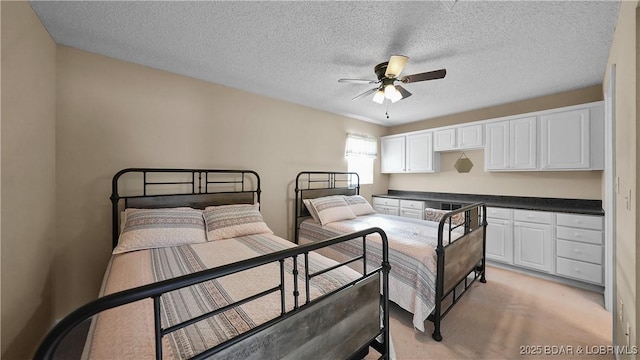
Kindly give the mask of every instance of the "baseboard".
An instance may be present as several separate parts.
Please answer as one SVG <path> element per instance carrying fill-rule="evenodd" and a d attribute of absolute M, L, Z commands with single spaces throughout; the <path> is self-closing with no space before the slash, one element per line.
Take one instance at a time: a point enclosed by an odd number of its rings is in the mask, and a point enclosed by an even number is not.
<path fill-rule="evenodd" d="M 551 281 L 578 288 L 589 291 L 595 292 L 600 294 L 604 294 L 604 287 L 598 285 L 590 284 L 579 281 L 548 274 L 526 269 L 511 265 L 492 261 L 487 259 L 487 265 L 531 276 Z"/>

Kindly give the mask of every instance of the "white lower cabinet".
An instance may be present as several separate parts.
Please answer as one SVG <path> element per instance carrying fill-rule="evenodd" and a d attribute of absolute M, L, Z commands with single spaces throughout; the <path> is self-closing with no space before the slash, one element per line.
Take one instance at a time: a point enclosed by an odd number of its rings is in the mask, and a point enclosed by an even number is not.
<path fill-rule="evenodd" d="M 400 201 L 397 199 L 379 197 L 373 196 L 373 208 L 378 212 L 384 214 L 392 215 L 396 215 L 396 216 L 400 215 Z"/>
<path fill-rule="evenodd" d="M 487 211 L 486 254 L 487 259 L 493 261 L 591 284 L 604 285 L 604 275 L 603 218 L 599 216 L 508 209 L 489 207 Z"/>
<path fill-rule="evenodd" d="M 422 201 L 408 200 L 400 200 L 400 216 L 422 220 L 424 220 L 425 206 Z"/>
<path fill-rule="evenodd" d="M 603 217 L 572 214 L 556 214 L 556 220 L 557 225 L 556 234 L 556 271 L 558 275 L 567 277 L 578 280 L 601 285 L 603 284 L 604 274 L 603 266 L 604 262 L 603 235 Z"/>
<path fill-rule="evenodd" d="M 517 220 L 514 224 L 514 265 L 549 273 L 553 272 L 553 252 L 552 231 L 551 224 L 522 222 Z"/>
<path fill-rule="evenodd" d="M 487 208 L 487 215 L 486 242 L 486 255 L 487 259 L 501 262 L 509 264 L 513 264 L 513 210 L 509 209 L 495 208 Z"/>

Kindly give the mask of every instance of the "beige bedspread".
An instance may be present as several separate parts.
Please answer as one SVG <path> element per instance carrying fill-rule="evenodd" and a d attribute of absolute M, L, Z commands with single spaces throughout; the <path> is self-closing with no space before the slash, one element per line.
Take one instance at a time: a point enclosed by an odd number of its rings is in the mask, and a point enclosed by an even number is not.
<path fill-rule="evenodd" d="M 183 246 L 130 252 L 113 256 L 105 276 L 101 293 L 103 295 L 204 269 L 222 265 L 290 247 L 295 245 L 276 236 L 263 234 Z M 83 359 L 136 359 L 151 358 L 155 357 L 153 329 L 153 302 L 149 299 L 104 312 L 98 315 L 92 323 L 83 355 Z M 278 285 L 280 276 L 278 263 L 264 266 L 173 292 L 162 296 L 162 324 L 166 327 Z M 163 352 L 166 359 L 179 359 L 191 357 L 210 347 L 273 318 L 280 314 L 280 295 L 276 292 L 259 301 L 254 301 L 180 330 L 163 338 Z M 342 268 L 314 278 L 311 283 L 310 295 L 313 299 L 350 281 L 360 275 L 350 269 Z M 286 309 L 293 309 L 293 263 L 290 259 L 285 262 Z M 309 265 L 311 272 L 332 265 L 333 261 L 311 252 Z M 300 305 L 304 302 L 305 292 L 303 276 L 304 260 L 300 257 L 298 265 L 299 271 Z"/>
<path fill-rule="evenodd" d="M 329 223 L 324 226 L 312 219 L 304 220 L 300 227 L 299 241 L 301 245 L 372 227 L 379 227 L 384 230 L 388 237 L 389 243 L 389 260 L 391 267 L 389 278 L 389 299 L 413 314 L 413 324 L 416 329 L 425 332 L 424 322 L 435 307 L 435 297 L 437 265 L 437 259 L 435 251 L 438 241 L 438 223 L 382 214 L 372 214 L 356 217 L 358 218 Z M 361 254 L 362 240 L 352 240 L 318 251 L 323 255 L 338 261 L 343 261 Z M 373 234 L 368 236 L 371 240 L 367 246 L 368 268 L 381 262 L 381 240 L 378 234 Z M 452 233 L 452 241 L 460 236 L 460 231 Z M 355 267 L 361 270 L 361 264 Z"/>

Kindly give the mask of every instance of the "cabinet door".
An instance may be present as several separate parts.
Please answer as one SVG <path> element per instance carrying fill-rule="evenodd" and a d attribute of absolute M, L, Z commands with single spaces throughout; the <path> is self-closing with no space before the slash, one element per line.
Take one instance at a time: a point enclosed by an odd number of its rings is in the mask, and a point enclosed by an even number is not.
<path fill-rule="evenodd" d="M 510 137 L 510 143 L 509 147 L 510 151 L 510 168 L 516 170 L 533 170 L 537 169 L 537 155 L 536 151 L 537 147 L 536 126 L 536 117 L 529 117 L 510 121 L 509 127 Z"/>
<path fill-rule="evenodd" d="M 433 155 L 433 132 L 425 132 L 423 133 L 411 134 L 406 137 L 406 172 L 430 172 L 434 170 Z"/>
<path fill-rule="evenodd" d="M 449 128 L 451 129 L 446 129 L 434 131 L 434 151 L 441 151 L 454 150 L 457 148 L 456 139 L 457 141 L 456 134 L 456 128 Z"/>
<path fill-rule="evenodd" d="M 511 264 L 513 261 L 513 248 L 512 221 L 501 219 L 489 218 L 486 230 L 486 257 L 491 260 L 503 262 Z"/>
<path fill-rule="evenodd" d="M 590 169 L 590 126 L 589 109 L 580 109 L 541 116 L 541 170 Z"/>
<path fill-rule="evenodd" d="M 385 137 L 381 138 L 381 172 L 384 173 L 405 172 L 405 136 L 396 136 L 394 137 Z"/>
<path fill-rule="evenodd" d="M 394 206 L 380 205 L 374 204 L 373 207 L 378 213 L 392 215 L 398 216 L 399 214 L 399 207 Z"/>
<path fill-rule="evenodd" d="M 402 199 L 404 200 L 400 200 L 400 216 L 412 218 L 417 219 L 424 220 L 424 213 L 425 205 L 422 201 L 410 200 L 406 200 Z"/>
<path fill-rule="evenodd" d="M 485 130 L 486 134 L 485 149 L 484 153 L 485 157 L 485 170 L 505 170 L 509 168 L 510 155 L 509 152 L 509 121 L 501 121 L 487 124 Z"/>
<path fill-rule="evenodd" d="M 480 125 L 472 125 L 459 127 L 457 130 L 457 144 L 458 149 L 466 149 L 481 148 L 483 145 L 483 127 L 480 123 Z"/>
<path fill-rule="evenodd" d="M 524 267 L 546 272 L 553 272 L 553 264 L 552 259 L 553 255 L 551 231 L 551 225 L 519 222 L 514 222 L 514 264 Z"/>

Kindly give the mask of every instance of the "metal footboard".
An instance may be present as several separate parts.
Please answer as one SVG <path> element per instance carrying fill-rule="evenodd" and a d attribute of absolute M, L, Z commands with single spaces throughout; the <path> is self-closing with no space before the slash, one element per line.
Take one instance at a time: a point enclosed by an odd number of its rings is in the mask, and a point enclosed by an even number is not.
<path fill-rule="evenodd" d="M 390 268 L 388 261 L 387 237 L 383 230 L 375 227 L 365 230 L 316 243 L 292 248 L 183 276 L 123 291 L 105 296 L 80 307 L 62 320 L 50 331 L 36 352 L 35 359 L 52 359 L 58 346 L 64 337 L 76 326 L 102 311 L 140 300 L 150 298 L 154 300 L 156 359 L 162 359 L 162 338 L 167 335 L 183 327 L 215 315 L 227 309 L 275 292 L 280 292 L 281 300 L 281 315 L 269 321 L 196 355 L 193 359 L 203 359 L 217 354 L 226 358 L 230 354 L 239 354 L 237 349 L 241 349 L 242 358 L 261 358 L 265 353 L 256 352 L 253 357 L 247 357 L 247 344 L 253 339 L 259 339 L 253 345 L 269 343 L 260 341 L 261 336 L 272 336 L 274 332 L 268 329 L 276 329 L 288 332 L 278 335 L 292 341 L 270 344 L 279 348 L 286 346 L 297 351 L 306 346 L 309 339 L 296 335 L 295 321 L 304 323 L 322 313 L 322 308 L 329 306 L 326 311 L 335 311 L 330 307 L 333 301 L 347 303 L 354 301 L 362 301 L 364 293 L 370 294 L 367 300 L 382 312 L 382 318 L 378 312 L 374 318 L 356 317 L 352 321 L 367 321 L 375 325 L 375 330 L 360 336 L 364 341 L 360 344 L 352 344 L 353 354 L 335 356 L 347 358 L 360 354 L 371 346 L 381 352 L 381 359 L 387 359 L 389 352 L 388 275 Z M 165 293 L 274 262 L 280 263 L 280 285 L 171 327 L 163 329 L 160 319 L 160 298 Z M 295 262 L 300 257 L 308 260 L 309 253 L 318 249 L 361 237 L 366 244 L 366 236 L 377 232 L 383 240 L 383 260 L 379 267 L 367 272 L 365 264 L 362 276 L 341 287 L 314 300 L 309 300 L 309 282 L 313 277 L 347 264 L 343 263 L 311 274 L 306 266 L 304 276 L 307 296 L 301 300 L 299 284 L 295 282 L 292 289 L 285 289 L 283 262 L 290 257 Z M 285 294 L 293 294 L 295 302 L 292 310 L 286 311 Z M 344 337 L 338 336 L 340 342 L 323 344 L 328 349 L 332 347 L 339 349 L 343 345 Z M 335 320 L 341 324 L 332 329 L 343 328 L 346 313 L 341 318 Z M 362 289 L 366 286 L 371 289 L 367 293 Z M 354 328 L 362 328 L 361 324 L 355 324 Z M 316 351 L 308 345 L 309 352 Z M 326 333 L 333 333 L 334 340 L 336 335 L 333 330 Z M 364 260 L 364 252 L 358 259 Z M 374 340 L 381 337 L 383 342 Z M 354 329 L 345 329 L 352 333 Z"/>

